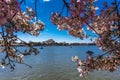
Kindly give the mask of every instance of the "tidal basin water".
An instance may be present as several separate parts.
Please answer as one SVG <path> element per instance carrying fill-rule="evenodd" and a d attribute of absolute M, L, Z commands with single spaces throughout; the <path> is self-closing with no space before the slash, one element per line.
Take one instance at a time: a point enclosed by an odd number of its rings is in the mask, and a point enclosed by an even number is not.
<path fill-rule="evenodd" d="M 36 56 L 33 55 L 25 57 L 24 58 L 25 63 L 26 63 L 32 66 L 32 69 L 24 65 L 16 64 L 15 70 L 12 73 L 8 67 L 7 67 L 4 69 L 0 68 L 0 80 L 120 80 L 120 70 L 116 71 L 112 73 L 111 73 L 107 71 L 95 71 L 89 74 L 85 75 L 86 78 L 84 79 L 80 78 L 79 75 L 78 70 L 77 72 L 76 66 L 74 62 L 72 62 L 71 58 L 76 55 L 80 57 L 78 58 L 84 59 L 86 56 L 86 54 L 85 54 L 87 50 L 91 50 L 96 54 L 102 53 L 103 52 L 99 50 L 98 47 L 94 46 L 72 46 L 72 48 L 68 46 L 57 46 L 47 47 L 43 47 L 43 49 L 39 49 L 42 48 L 37 46 L 36 48 L 40 51 L 40 52 L 41 53 Z M 22 51 L 24 48 L 25 47 L 20 47 L 18 48 Z"/>

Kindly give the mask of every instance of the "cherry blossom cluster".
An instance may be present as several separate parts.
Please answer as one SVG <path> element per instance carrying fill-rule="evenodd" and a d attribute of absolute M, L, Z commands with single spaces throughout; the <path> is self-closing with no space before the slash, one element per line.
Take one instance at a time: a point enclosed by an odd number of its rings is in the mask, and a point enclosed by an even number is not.
<path fill-rule="evenodd" d="M 88 55 L 90 56 L 86 58 L 88 59 L 82 61 L 82 66 L 84 66 L 85 67 L 81 67 L 81 60 L 77 59 L 76 61 L 78 64 L 78 68 L 77 68 L 80 73 L 80 76 L 83 76 L 83 73 L 87 73 L 96 70 L 108 70 L 112 72 L 113 71 L 117 70 L 117 69 L 120 65 L 120 44 L 120 8 L 119 4 L 120 2 L 117 2 L 117 0 L 115 0 L 110 4 L 109 4 L 106 2 L 103 3 L 103 8 L 100 8 L 100 11 L 99 8 L 93 4 L 97 1 L 95 0 L 70 0 L 70 3 L 66 4 L 69 8 L 70 15 L 68 16 L 62 16 L 62 14 L 58 13 L 52 13 L 51 16 L 51 21 L 56 25 L 57 25 L 59 30 L 66 30 L 70 33 L 69 34 L 79 38 L 82 39 L 86 37 L 86 35 L 90 35 L 85 33 L 84 26 L 86 26 L 88 30 L 93 32 L 98 35 L 95 40 L 95 44 L 105 53 L 97 55 L 97 57 L 92 55 Z M 99 11 L 99 13 L 95 12 L 98 11 Z"/>
<path fill-rule="evenodd" d="M 18 35 L 14 34 L 18 32 L 28 33 L 35 36 L 39 35 L 39 32 L 44 29 L 44 23 L 37 18 L 36 15 L 35 11 L 32 8 L 28 7 L 27 6 L 26 11 L 21 10 L 20 6 L 21 4 L 22 3 L 18 1 L 20 0 L 0 0 L 0 46 L 4 46 L 0 48 L 0 52 L 4 54 L 4 56 L 2 60 L 1 61 L 1 67 L 4 68 L 7 66 L 8 66 L 12 69 L 10 70 L 14 70 L 15 66 L 15 62 L 16 63 L 24 64 L 30 67 L 29 65 L 24 63 L 23 56 L 26 56 L 31 54 L 34 53 L 35 55 L 39 53 L 38 50 L 31 45 L 27 43 L 16 36 Z M 14 45 L 15 45 L 18 40 L 23 45 L 27 46 L 27 49 L 25 51 L 21 51 L 17 49 Z"/>
<path fill-rule="evenodd" d="M 20 31 L 27 32 L 34 35 L 38 35 L 40 30 L 43 30 L 44 28 L 44 23 L 39 20 L 36 21 L 32 19 L 36 18 L 35 17 L 35 12 L 31 9 L 33 8 L 28 8 L 27 7 L 26 12 L 21 11 L 20 7 L 20 3 L 16 0 L 1 0 L 0 3 L 0 26 L 5 26 L 7 28 L 8 32 L 12 34 L 14 32 Z"/>
<path fill-rule="evenodd" d="M 98 16 L 95 14 L 97 9 L 98 9 L 98 8 L 94 6 L 94 2 L 95 2 L 94 0 L 90 1 L 92 0 L 70 0 L 70 16 L 63 17 L 60 13 L 52 13 L 51 17 L 51 21 L 56 25 L 58 25 L 58 29 L 61 30 L 68 30 L 69 34 L 70 34 L 77 37 L 81 38 L 81 39 L 85 36 L 86 36 L 84 32 L 83 26 L 89 23 L 90 22 L 92 22 L 91 18 L 96 17 Z"/>
<path fill-rule="evenodd" d="M 1 0 L 0 3 L 0 26 L 4 26 L 7 22 L 10 22 L 12 18 L 15 14 L 16 13 L 20 10 L 20 5 L 17 0 Z"/>
<path fill-rule="evenodd" d="M 35 13 L 32 9 L 33 8 L 27 8 L 26 12 L 21 12 L 21 11 L 16 14 L 13 19 L 12 22 L 14 26 L 14 29 L 17 33 L 17 31 L 26 32 L 30 34 L 38 36 L 37 35 L 40 33 L 38 32 L 44 29 L 44 23 L 42 21 L 38 20 L 36 20 Z"/>
<path fill-rule="evenodd" d="M 73 58 L 72 56 L 72 61 L 76 62 L 78 67 L 77 68 L 78 72 L 80 73 L 80 77 L 83 77 L 86 72 L 84 71 L 83 70 L 83 62 L 77 57 L 79 56 L 74 56 Z"/>
<path fill-rule="evenodd" d="M 77 68 L 78 72 L 80 73 L 80 77 L 84 77 L 84 75 L 94 71 L 94 70 L 103 71 L 107 70 L 111 72 L 116 71 L 114 70 L 118 70 L 118 68 L 120 65 L 120 59 L 119 61 L 120 56 L 118 52 L 117 54 L 113 56 L 109 56 L 109 55 L 104 57 L 103 59 L 102 56 L 99 55 L 96 59 L 93 55 L 88 55 L 87 59 L 86 60 L 82 60 L 77 57 L 79 56 L 74 56 L 72 59 L 72 61 L 76 62 L 78 67 Z"/>

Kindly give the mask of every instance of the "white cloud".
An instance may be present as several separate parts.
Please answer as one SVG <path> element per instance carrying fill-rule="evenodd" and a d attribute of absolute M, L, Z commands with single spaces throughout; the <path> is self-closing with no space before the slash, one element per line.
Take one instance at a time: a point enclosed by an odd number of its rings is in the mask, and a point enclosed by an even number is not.
<path fill-rule="evenodd" d="M 49 2 L 51 0 L 42 0 L 45 2 Z"/>

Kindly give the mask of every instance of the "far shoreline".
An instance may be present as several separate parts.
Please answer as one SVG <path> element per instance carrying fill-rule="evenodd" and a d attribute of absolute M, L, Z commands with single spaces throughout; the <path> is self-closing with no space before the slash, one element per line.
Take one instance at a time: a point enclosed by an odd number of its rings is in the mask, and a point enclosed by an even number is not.
<path fill-rule="evenodd" d="M 41 44 L 33 43 L 35 44 L 31 43 L 33 44 L 29 43 L 25 44 L 18 43 L 20 44 L 14 44 L 11 46 L 28 46 L 26 45 L 35 46 L 95 46 L 97 44 L 91 43 L 81 43 L 73 44 L 75 43 L 67 44 L 69 43 L 63 44 L 59 43 L 61 44 L 56 43 L 58 44 Z M 1 46 L 3 46 L 2 44 Z"/>
<path fill-rule="evenodd" d="M 52 39 L 48 39 L 48 40 L 40 42 L 31 42 L 33 41 L 26 42 L 22 41 L 24 42 L 16 42 L 9 45 L 13 46 L 93 46 L 97 44 L 93 43 L 80 43 L 76 42 L 70 43 L 63 41 L 65 42 L 57 42 Z M 0 46 L 4 47 L 4 44 L 1 44 Z"/>

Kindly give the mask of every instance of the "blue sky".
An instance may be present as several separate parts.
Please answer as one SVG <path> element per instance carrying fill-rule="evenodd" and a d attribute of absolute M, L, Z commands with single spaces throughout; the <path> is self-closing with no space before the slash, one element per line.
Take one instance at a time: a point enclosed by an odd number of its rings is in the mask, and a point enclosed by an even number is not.
<path fill-rule="evenodd" d="M 58 27 L 54 25 L 50 20 L 50 16 L 52 12 L 57 12 L 61 11 L 62 7 L 63 7 L 63 3 L 62 0 L 38 0 L 37 7 L 37 14 L 40 20 L 44 22 L 45 24 L 45 30 L 41 32 L 39 36 L 35 37 L 37 36 L 32 36 L 28 34 L 17 33 L 20 34 L 17 36 L 23 40 L 27 41 L 27 42 L 31 41 L 35 41 L 37 42 L 46 40 L 51 39 L 53 39 L 58 42 L 64 42 L 62 41 L 71 42 L 69 43 L 75 42 L 86 43 L 91 42 L 90 39 L 87 39 L 81 40 L 78 38 L 74 37 L 70 35 L 69 35 L 67 31 L 60 31 L 56 28 Z M 28 6 L 34 8 L 34 4 L 33 6 L 35 0 L 26 0 L 27 7 Z"/>

